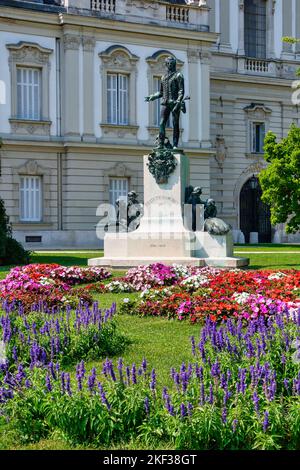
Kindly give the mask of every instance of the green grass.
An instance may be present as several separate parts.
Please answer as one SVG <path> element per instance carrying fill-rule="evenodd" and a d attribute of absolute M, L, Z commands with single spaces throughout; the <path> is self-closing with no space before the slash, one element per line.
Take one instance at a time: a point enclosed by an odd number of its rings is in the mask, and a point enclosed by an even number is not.
<path fill-rule="evenodd" d="M 300 244 L 274 244 L 262 243 L 260 244 L 236 244 L 234 248 L 236 252 L 237 251 L 262 251 L 266 252 L 267 251 L 271 252 L 284 251 L 299 251 L 300 254 Z"/>

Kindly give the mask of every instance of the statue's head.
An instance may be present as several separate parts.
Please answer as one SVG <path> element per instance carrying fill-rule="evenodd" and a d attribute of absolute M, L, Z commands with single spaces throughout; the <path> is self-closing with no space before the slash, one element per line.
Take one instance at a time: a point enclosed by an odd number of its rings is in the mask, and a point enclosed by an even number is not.
<path fill-rule="evenodd" d="M 170 56 L 166 58 L 165 63 L 167 69 L 171 72 L 176 70 L 176 59 L 174 57 Z"/>
<path fill-rule="evenodd" d="M 195 187 L 193 190 L 193 194 L 200 195 L 202 194 L 202 188 L 200 187 Z"/>
<path fill-rule="evenodd" d="M 207 205 L 210 206 L 215 206 L 215 202 L 214 199 L 210 198 L 207 200 Z"/>
<path fill-rule="evenodd" d="M 134 191 L 130 191 L 128 194 L 128 199 L 131 200 L 135 200 L 137 198 L 138 194 Z"/>

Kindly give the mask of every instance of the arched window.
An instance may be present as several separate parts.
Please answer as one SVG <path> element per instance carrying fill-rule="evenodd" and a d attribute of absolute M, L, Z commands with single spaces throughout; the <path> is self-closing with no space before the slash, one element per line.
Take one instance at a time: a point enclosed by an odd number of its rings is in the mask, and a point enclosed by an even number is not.
<path fill-rule="evenodd" d="M 246 56 L 249 57 L 262 59 L 266 58 L 266 31 L 267 27 L 266 8 L 266 0 L 244 0 L 244 29 L 245 51 Z"/>

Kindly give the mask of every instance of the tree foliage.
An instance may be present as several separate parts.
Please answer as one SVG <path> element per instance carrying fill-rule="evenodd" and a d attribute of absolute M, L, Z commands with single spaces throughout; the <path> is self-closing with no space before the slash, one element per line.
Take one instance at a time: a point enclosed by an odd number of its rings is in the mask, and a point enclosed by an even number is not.
<path fill-rule="evenodd" d="M 29 263 L 30 259 L 30 253 L 23 248 L 21 244 L 12 238 L 12 231 L 11 226 L 9 222 L 9 218 L 6 212 L 3 200 L 0 197 L 0 264 L 25 264 Z"/>
<path fill-rule="evenodd" d="M 264 158 L 270 165 L 260 173 L 259 178 L 263 193 L 262 197 L 263 201 L 269 205 L 271 210 L 271 221 L 273 225 L 280 223 L 286 223 L 286 233 L 295 233 L 300 230 L 300 129 L 293 124 L 286 138 L 284 138 L 279 142 L 276 141 L 276 135 L 272 132 L 268 132 L 265 139 L 264 149 L 265 153 Z"/>

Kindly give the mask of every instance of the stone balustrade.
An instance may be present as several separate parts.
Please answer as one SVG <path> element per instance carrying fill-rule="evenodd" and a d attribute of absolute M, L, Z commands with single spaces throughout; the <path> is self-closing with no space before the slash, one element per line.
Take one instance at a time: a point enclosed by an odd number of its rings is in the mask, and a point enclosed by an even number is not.
<path fill-rule="evenodd" d="M 93 14 L 101 16 L 115 15 L 117 17 L 120 15 L 126 16 L 126 19 L 133 18 L 143 18 L 143 21 L 152 20 L 169 24 L 170 26 L 187 25 L 191 28 L 195 27 L 201 30 L 208 31 L 208 17 L 209 9 L 205 0 L 190 0 L 186 5 L 168 4 L 162 0 L 146 0 L 142 1 L 138 0 L 64 0 L 64 6 L 70 10 L 85 10 L 85 14 L 88 10 Z"/>

